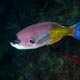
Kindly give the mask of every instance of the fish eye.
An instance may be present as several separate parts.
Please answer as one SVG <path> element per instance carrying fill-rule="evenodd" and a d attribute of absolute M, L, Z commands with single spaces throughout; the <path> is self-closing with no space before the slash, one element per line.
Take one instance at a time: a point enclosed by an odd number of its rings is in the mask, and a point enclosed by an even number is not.
<path fill-rule="evenodd" d="M 34 41 L 35 40 L 30 40 L 30 44 L 31 42 L 33 45 Z"/>

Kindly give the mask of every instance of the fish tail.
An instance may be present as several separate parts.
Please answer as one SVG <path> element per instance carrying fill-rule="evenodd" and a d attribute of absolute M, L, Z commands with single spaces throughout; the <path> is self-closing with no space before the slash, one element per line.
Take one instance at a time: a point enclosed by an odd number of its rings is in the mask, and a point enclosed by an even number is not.
<path fill-rule="evenodd" d="M 69 35 L 79 40 L 80 40 L 80 22 L 77 22 L 77 23 L 71 26 L 70 26 L 69 30 L 70 28 L 70 32 Z"/>
<path fill-rule="evenodd" d="M 69 30 L 68 31 L 68 35 L 73 37 L 75 32 L 75 26 L 73 25 L 68 28 Z"/>

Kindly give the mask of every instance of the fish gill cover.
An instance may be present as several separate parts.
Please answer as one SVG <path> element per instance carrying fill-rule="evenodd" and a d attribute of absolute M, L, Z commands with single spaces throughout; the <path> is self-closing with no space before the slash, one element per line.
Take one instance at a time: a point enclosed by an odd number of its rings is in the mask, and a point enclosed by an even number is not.
<path fill-rule="evenodd" d="M 9 42 L 14 35 L 20 30 L 28 26 L 29 25 L 40 22 L 48 21 L 57 22 L 63 25 L 70 25 L 74 24 L 79 21 L 80 21 L 80 1 L 78 0 L 0 0 L 0 80 L 80 80 L 80 41 L 71 37 L 65 37 L 60 41 L 51 46 L 46 46 L 38 49 L 32 50 L 24 50 L 20 51 L 11 47 L 9 43 Z"/>

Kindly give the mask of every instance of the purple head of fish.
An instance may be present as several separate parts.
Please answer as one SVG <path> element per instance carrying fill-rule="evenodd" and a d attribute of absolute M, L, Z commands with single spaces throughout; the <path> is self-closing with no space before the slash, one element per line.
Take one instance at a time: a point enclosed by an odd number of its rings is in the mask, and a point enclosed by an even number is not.
<path fill-rule="evenodd" d="M 11 42 L 10 43 L 12 46 L 18 49 L 33 49 L 41 47 L 45 45 L 48 45 L 50 41 L 50 38 L 48 34 L 50 31 L 51 30 L 53 29 L 53 24 L 58 25 L 59 25 L 59 24 L 51 22 L 44 22 L 42 23 L 34 24 L 26 28 L 25 28 L 16 34 L 16 40 L 14 40 Z"/>

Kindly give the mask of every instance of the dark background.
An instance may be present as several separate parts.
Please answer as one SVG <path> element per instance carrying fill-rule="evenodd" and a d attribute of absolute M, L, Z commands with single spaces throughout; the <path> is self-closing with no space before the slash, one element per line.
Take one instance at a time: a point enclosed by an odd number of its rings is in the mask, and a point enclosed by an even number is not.
<path fill-rule="evenodd" d="M 75 55 L 79 57 L 80 51 L 80 41 L 75 39 L 71 37 L 66 37 L 57 43 L 51 46 L 47 46 L 34 50 L 18 50 L 10 46 L 9 42 L 11 39 L 17 32 L 31 24 L 40 22 L 47 21 L 57 22 L 63 25 L 70 25 L 74 24 L 80 20 L 80 0 L 0 0 L 0 80 L 80 80 L 80 64 L 79 60 L 75 62 L 75 58 L 71 58 L 70 61 L 68 59 L 68 61 L 64 59 L 64 55 L 69 54 L 67 55 L 75 56 Z M 68 62 L 70 62 L 71 60 L 71 63 Z"/>

